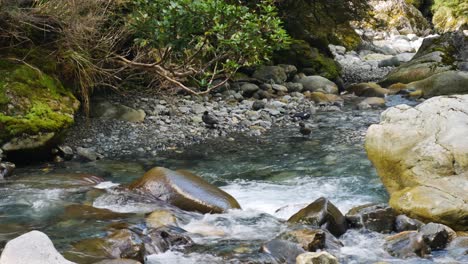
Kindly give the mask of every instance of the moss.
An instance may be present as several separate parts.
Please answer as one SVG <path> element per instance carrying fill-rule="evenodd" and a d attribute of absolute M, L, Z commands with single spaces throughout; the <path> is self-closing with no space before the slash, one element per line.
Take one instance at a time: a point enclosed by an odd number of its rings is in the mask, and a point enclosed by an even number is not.
<path fill-rule="evenodd" d="M 351 26 L 347 25 L 339 26 L 336 30 L 335 37 L 331 39 L 331 43 L 337 45 L 343 46 L 348 50 L 354 50 L 359 46 L 361 42 L 361 38 L 360 37 L 354 30 Z"/>
<path fill-rule="evenodd" d="M 73 120 L 73 113 L 77 110 L 78 102 L 72 94 L 62 86 L 60 82 L 54 78 L 33 67 L 23 64 L 18 64 L 3 60 L 0 60 L 0 143 L 24 133 L 32 135 L 41 132 L 56 132 L 72 124 Z"/>

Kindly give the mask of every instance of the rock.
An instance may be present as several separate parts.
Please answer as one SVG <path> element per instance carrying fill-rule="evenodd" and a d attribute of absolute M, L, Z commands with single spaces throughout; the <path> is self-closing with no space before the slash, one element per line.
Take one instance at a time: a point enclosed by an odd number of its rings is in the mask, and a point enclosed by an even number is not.
<path fill-rule="evenodd" d="M 388 233 L 392 232 L 394 228 L 394 224 L 396 216 L 392 208 L 385 204 L 368 204 L 352 208 L 346 215 L 346 219 L 348 222 L 350 227 L 357 228 L 365 228 L 372 231 L 384 233 Z"/>
<path fill-rule="evenodd" d="M 319 76 L 304 76 L 304 77 L 296 79 L 295 82 L 300 83 L 303 85 L 303 91 L 318 92 L 322 92 L 328 94 L 338 94 L 338 88 L 336 84 L 329 80 L 323 77 Z"/>
<path fill-rule="evenodd" d="M 442 33 L 449 32 L 461 31 L 462 29 L 466 29 L 468 25 L 468 19 L 466 15 L 466 5 L 462 3 L 451 5 L 448 1 L 447 4 L 440 4 L 435 8 L 434 13 L 432 18 L 432 22 L 434 26 L 437 31 Z M 446 1 L 440 2 L 442 3 Z"/>
<path fill-rule="evenodd" d="M 453 240 L 447 247 L 448 254 L 456 259 L 463 258 L 466 260 L 468 255 L 468 236 L 463 236 L 465 237 L 458 237 Z"/>
<path fill-rule="evenodd" d="M 358 96 L 367 97 L 386 97 L 384 96 L 390 92 L 388 90 L 381 87 L 378 84 L 371 82 L 368 83 L 363 83 L 350 85 L 350 86 L 346 88 L 347 93 L 348 92 L 353 93 Z"/>
<path fill-rule="evenodd" d="M 422 97 L 429 98 L 435 96 L 441 95 L 464 94 L 468 94 L 468 72 L 452 71 L 446 71 L 441 73 L 435 74 L 425 79 L 407 84 L 406 88 L 413 90 L 422 90 Z"/>
<path fill-rule="evenodd" d="M 303 85 L 301 83 L 297 83 L 287 82 L 289 83 L 285 83 L 285 87 L 286 86 L 289 93 L 298 92 L 302 92 L 303 90 Z"/>
<path fill-rule="evenodd" d="M 395 224 L 395 231 L 400 232 L 414 230 L 419 230 L 420 227 L 424 225 L 425 224 L 416 219 L 409 218 L 408 216 L 404 215 L 399 215 L 396 217 Z"/>
<path fill-rule="evenodd" d="M 287 80 L 292 80 L 292 79 L 298 71 L 296 67 L 297 66 L 285 64 L 280 64 L 276 66 L 278 66 L 283 68 L 287 76 Z"/>
<path fill-rule="evenodd" d="M 296 257 L 301 254 L 305 252 L 300 246 L 294 243 L 284 240 L 274 239 L 262 245 L 260 252 L 266 253 L 272 255 L 277 261 L 279 263 L 296 264 Z"/>
<path fill-rule="evenodd" d="M 323 252 L 310 252 L 304 253 L 296 257 L 296 264 L 337 264 L 339 263 L 336 257 L 325 251 L 321 251 Z"/>
<path fill-rule="evenodd" d="M 274 84 L 272 85 L 272 89 L 278 92 L 286 93 L 288 92 L 288 88 L 282 85 Z"/>
<path fill-rule="evenodd" d="M 415 55 L 415 53 L 400 53 L 395 56 L 400 63 L 407 62 L 411 60 Z"/>
<path fill-rule="evenodd" d="M 182 229 L 178 228 L 162 227 L 163 228 L 154 229 L 150 230 L 146 236 L 144 247 L 144 256 L 155 254 L 159 254 L 165 252 L 173 247 L 192 246 L 193 242 L 190 237 L 186 235 L 186 232 Z"/>
<path fill-rule="evenodd" d="M 411 4 L 404 0 L 394 0 L 392 1 L 370 1 L 370 3 L 373 8 L 374 18 L 380 21 L 385 25 L 382 29 L 384 31 L 390 31 L 395 28 L 399 34 L 409 34 L 413 33 L 419 35 L 423 35 L 430 27 L 429 23 L 419 10 Z"/>
<path fill-rule="evenodd" d="M 130 122 L 136 123 L 143 122 L 147 114 L 142 110 L 138 110 L 116 103 L 112 103 L 108 101 L 99 101 L 94 103 L 91 109 L 91 117 L 105 119 L 115 119 Z"/>
<path fill-rule="evenodd" d="M 14 163 L 8 162 L 0 162 L 0 180 L 1 180 L 10 176 L 11 176 L 16 167 Z"/>
<path fill-rule="evenodd" d="M 37 231 L 31 231 L 12 240 L 7 243 L 0 257 L 0 264 L 71 264 L 75 263 L 67 260 L 56 250 L 52 242 L 45 233 Z"/>
<path fill-rule="evenodd" d="M 261 109 L 264 109 L 266 104 L 264 101 L 260 100 L 256 100 L 252 105 L 252 110 L 257 111 Z"/>
<path fill-rule="evenodd" d="M 63 146 L 58 146 L 57 149 L 59 150 L 59 154 L 66 160 L 70 160 L 72 159 L 74 154 L 72 148 L 68 146 L 65 146 L 61 145 Z"/>
<path fill-rule="evenodd" d="M 141 264 L 141 262 L 135 260 L 127 259 L 111 259 L 107 260 L 103 260 L 95 263 L 93 264 Z"/>
<path fill-rule="evenodd" d="M 150 228 L 156 229 L 162 227 L 171 225 L 175 225 L 177 224 L 177 220 L 175 216 L 169 211 L 165 210 L 156 210 L 158 211 L 153 211 L 150 215 L 146 217 L 146 225 Z"/>
<path fill-rule="evenodd" d="M 91 220 L 89 219 L 96 220 L 113 220 L 122 219 L 130 216 L 130 214 L 124 214 L 115 212 L 105 209 L 96 208 L 92 206 L 88 205 L 78 204 L 73 204 L 66 207 L 65 208 L 64 212 L 61 217 L 62 220 Z"/>
<path fill-rule="evenodd" d="M 400 61 L 396 56 L 393 56 L 393 57 L 379 61 L 378 66 L 379 67 L 395 67 L 399 66 L 401 62 Z"/>
<path fill-rule="evenodd" d="M 448 33 L 441 36 L 436 36 L 428 38 L 425 38 L 421 46 L 418 51 L 410 61 L 402 64 L 390 72 L 384 79 L 378 83 L 384 87 L 387 87 L 395 83 L 402 83 L 406 84 L 425 79 L 435 74 L 451 70 L 463 70 L 464 65 L 468 64 L 468 54 L 464 52 L 465 48 L 468 44 L 468 37 L 464 36 L 462 32 L 456 33 Z"/>
<path fill-rule="evenodd" d="M 468 124 L 464 121 L 468 120 L 468 95 L 456 95 L 447 97 L 434 97 L 413 108 L 406 105 L 401 105 L 387 109 L 382 115 L 380 124 L 370 126 L 367 132 L 365 147 L 368 155 L 390 195 L 390 206 L 400 213 L 405 214 L 413 218 L 445 224 L 456 230 L 468 230 L 468 194 L 467 189 L 468 157 Z"/>
<path fill-rule="evenodd" d="M 444 225 L 435 223 L 428 223 L 420 228 L 419 232 L 420 232 L 425 242 L 433 250 L 444 249 L 447 245 L 456 235 L 455 231 Z"/>
<path fill-rule="evenodd" d="M 317 227 L 321 227 L 326 229 L 331 232 L 334 236 L 338 237 L 345 233 L 347 228 L 347 224 L 345 218 L 336 206 L 331 203 L 328 199 L 321 197 L 289 218 L 287 222 L 294 223 L 301 223 Z"/>
<path fill-rule="evenodd" d="M 184 210 L 191 211 L 198 211 L 202 213 L 223 213 L 230 209 L 240 209 L 238 202 L 232 196 L 215 186 L 210 184 L 200 177 L 187 171 L 180 170 L 174 171 L 160 167 L 156 167 L 146 172 L 142 177 L 131 184 L 129 188 L 132 190 L 150 194 L 158 198 Z"/>
<path fill-rule="evenodd" d="M 423 257 L 431 253 L 430 248 L 424 241 L 421 235 L 416 231 L 406 231 L 395 235 L 390 236 L 385 239 L 384 248 L 391 255 L 395 257 L 402 258 Z"/>
<path fill-rule="evenodd" d="M 298 229 L 286 232 L 280 236 L 280 238 L 286 240 L 299 244 L 304 250 L 312 252 L 325 248 L 326 244 L 326 234 L 323 230 L 319 229 L 309 229 L 303 228 L 305 229 Z"/>
<path fill-rule="evenodd" d="M 404 92 L 402 91 L 406 89 L 407 89 L 407 85 L 402 83 L 395 83 L 388 87 L 389 93 L 392 94 L 396 94 Z"/>
<path fill-rule="evenodd" d="M 318 105 L 332 105 L 337 103 L 338 104 L 343 104 L 343 100 L 340 96 L 333 94 L 327 94 L 320 92 L 315 92 L 309 93 L 311 92 L 305 92 L 304 95 Z"/>
<path fill-rule="evenodd" d="M 376 108 L 383 108 L 386 106 L 386 102 L 384 98 L 378 97 L 367 97 L 358 104 L 358 109 L 365 110 L 363 109 Z"/>
<path fill-rule="evenodd" d="M 285 68 L 284 68 L 280 66 L 262 66 L 256 70 L 253 75 L 253 78 L 260 80 L 261 82 L 268 83 L 281 84 L 285 83 L 288 78 L 288 76 L 286 73 Z"/>
<path fill-rule="evenodd" d="M 99 160 L 103 158 L 103 156 L 92 149 L 90 148 L 85 148 L 79 147 L 76 149 L 78 156 L 88 161 L 94 161 Z"/>
<path fill-rule="evenodd" d="M 260 89 L 257 85 L 250 83 L 246 83 L 242 85 L 241 88 L 240 88 L 243 93 L 243 95 L 249 97 L 251 96 Z"/>
<path fill-rule="evenodd" d="M 79 109 L 79 101 L 73 96 L 72 92 L 63 87 L 59 80 L 37 69 L 22 63 L 17 63 L 8 60 L 0 59 L 0 78 L 2 83 L 0 90 L 0 146 L 10 161 L 28 161 L 49 158 L 50 150 L 58 144 L 61 136 L 65 130 L 73 124 L 75 112 Z"/>

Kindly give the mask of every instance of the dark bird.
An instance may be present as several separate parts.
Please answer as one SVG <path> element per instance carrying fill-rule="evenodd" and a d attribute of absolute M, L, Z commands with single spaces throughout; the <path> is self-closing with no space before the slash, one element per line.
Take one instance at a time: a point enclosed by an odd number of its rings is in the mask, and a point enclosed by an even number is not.
<path fill-rule="evenodd" d="M 312 130 L 312 129 L 307 126 L 302 122 L 299 123 L 300 127 L 300 130 L 299 130 L 302 135 L 306 136 L 311 134 Z"/>
<path fill-rule="evenodd" d="M 213 128 L 214 128 L 217 123 L 218 125 L 218 120 L 213 116 L 208 113 L 208 111 L 205 111 L 202 117 L 202 120 L 208 127 Z"/>
<path fill-rule="evenodd" d="M 300 113 L 296 113 L 291 117 L 295 120 L 294 121 L 302 120 L 306 120 L 310 118 L 311 117 L 311 113 L 309 112 L 298 112 Z"/>

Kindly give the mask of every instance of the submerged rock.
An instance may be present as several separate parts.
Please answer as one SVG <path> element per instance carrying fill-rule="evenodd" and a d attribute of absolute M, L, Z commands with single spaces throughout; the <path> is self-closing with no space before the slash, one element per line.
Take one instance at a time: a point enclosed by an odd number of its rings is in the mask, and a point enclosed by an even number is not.
<path fill-rule="evenodd" d="M 56 250 L 51 240 L 43 233 L 39 231 L 31 231 L 12 240 L 7 243 L 0 257 L 0 264 L 71 264 L 75 263 L 67 260 Z"/>
<path fill-rule="evenodd" d="M 272 255 L 279 263 L 296 264 L 296 257 L 305 252 L 298 244 L 283 240 L 275 239 L 262 245 L 260 251 Z"/>
<path fill-rule="evenodd" d="M 380 124 L 371 126 L 368 130 L 365 145 L 368 155 L 390 195 L 390 204 L 398 213 L 402 213 L 414 218 L 445 224 L 457 230 L 468 230 L 468 194 L 467 189 L 468 167 L 468 123 L 468 95 L 453 96 L 432 98 L 413 108 L 406 105 L 400 105 L 386 110 L 382 115 Z"/>
<path fill-rule="evenodd" d="M 359 228 L 365 228 L 372 231 L 385 233 L 389 233 L 393 231 L 394 227 L 395 218 L 395 214 L 392 208 L 385 204 L 368 204 L 352 208 L 346 215 L 346 218 L 348 222 L 350 227 Z"/>
<path fill-rule="evenodd" d="M 296 264 L 337 264 L 339 263 L 336 257 L 325 251 L 321 251 L 323 252 L 313 252 L 315 253 L 310 252 L 304 253 L 296 257 Z"/>
<path fill-rule="evenodd" d="M 429 246 L 425 242 L 421 234 L 416 231 L 406 231 L 386 238 L 384 246 L 385 250 L 395 257 L 401 258 L 422 257 L 426 256 L 431 252 Z"/>
<path fill-rule="evenodd" d="M 231 209 L 240 209 L 240 205 L 232 196 L 215 186 L 210 184 L 200 177 L 187 171 L 180 170 L 174 171 L 160 167 L 155 167 L 147 172 L 139 179 L 131 184 L 129 189 L 153 195 L 161 200 L 165 201 L 184 210 L 191 211 L 197 211 L 203 213 L 221 213 Z"/>
<path fill-rule="evenodd" d="M 287 222 L 294 223 L 301 223 L 317 227 L 321 227 L 326 229 L 331 232 L 334 236 L 338 237 L 345 233 L 347 228 L 347 224 L 345 218 L 336 206 L 331 203 L 328 199 L 321 197 L 289 218 Z"/>

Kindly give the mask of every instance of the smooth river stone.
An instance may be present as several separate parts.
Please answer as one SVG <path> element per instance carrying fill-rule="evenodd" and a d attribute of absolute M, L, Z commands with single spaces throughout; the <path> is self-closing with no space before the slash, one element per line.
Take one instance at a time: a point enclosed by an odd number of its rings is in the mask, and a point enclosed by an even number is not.
<path fill-rule="evenodd" d="M 187 171 L 180 170 L 174 171 L 161 167 L 155 167 L 147 172 L 139 179 L 130 185 L 130 189 L 149 194 L 180 208 L 189 211 L 197 211 L 203 213 L 223 213 L 230 209 L 240 209 L 240 205 L 232 196 L 215 186 L 209 183 L 200 177 Z"/>

